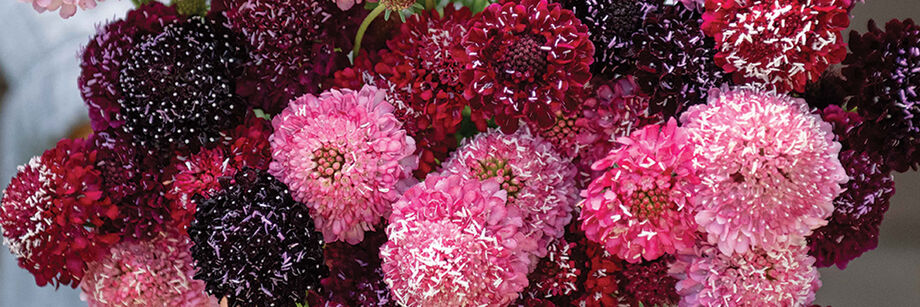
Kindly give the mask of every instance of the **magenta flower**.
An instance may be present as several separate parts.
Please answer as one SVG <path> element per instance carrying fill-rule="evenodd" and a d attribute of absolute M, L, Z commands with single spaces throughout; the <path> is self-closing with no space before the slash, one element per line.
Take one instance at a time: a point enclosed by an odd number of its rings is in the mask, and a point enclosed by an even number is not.
<path fill-rule="evenodd" d="M 842 146 L 834 140 L 832 128 L 817 115 L 812 114 L 804 101 L 779 94 L 746 88 L 728 89 L 710 91 L 708 104 L 692 106 L 680 117 L 694 144 L 703 187 L 699 193 L 700 203 L 695 219 L 708 235 L 708 242 L 716 244 L 723 253 L 746 252 L 752 247 L 759 247 L 769 251 L 783 248 L 791 243 L 799 244 L 814 229 L 827 224 L 827 219 L 834 210 L 832 201 L 842 191 L 840 184 L 846 183 L 848 178 L 837 156 Z"/>
<path fill-rule="evenodd" d="M 678 306 L 767 306 L 771 307 L 790 306 L 808 306 L 815 298 L 815 293 L 821 285 L 817 269 L 813 266 L 815 259 L 807 255 L 807 249 L 803 246 L 795 246 L 790 249 L 768 252 L 758 249 L 754 249 L 729 256 L 721 253 L 715 247 L 707 245 L 699 248 L 694 254 L 679 256 L 677 262 L 671 265 L 670 273 L 679 280 L 675 286 L 681 298 Z"/>
<path fill-rule="evenodd" d="M 654 260 L 664 255 L 690 249 L 696 240 L 695 231 L 697 227 L 688 211 L 695 206 L 693 196 L 699 181 L 693 162 L 695 157 L 693 145 L 688 142 L 687 132 L 677 126 L 676 120 L 671 119 L 665 126 L 649 125 L 627 137 L 621 137 L 618 141 L 622 146 L 610 152 L 608 156 L 594 163 L 594 170 L 603 172 L 581 194 L 584 199 L 580 202 L 582 226 L 588 239 L 601 243 L 611 253 L 631 263 L 636 263 L 645 260 Z"/>
<path fill-rule="evenodd" d="M 382 248 L 380 254 L 386 282 L 398 302 L 404 306 L 502 306 L 512 302 L 527 285 L 527 273 L 530 265 L 529 252 L 522 251 L 522 247 L 535 244 L 520 231 L 524 221 L 519 211 L 505 206 L 507 192 L 501 189 L 497 180 L 469 180 L 457 175 L 450 174 L 446 176 L 429 175 L 425 181 L 409 189 L 393 207 L 390 224 L 386 229 L 389 240 Z"/>
<path fill-rule="evenodd" d="M 307 205 L 318 229 L 322 231 L 326 242 L 345 241 L 353 245 L 363 240 L 365 231 L 373 230 L 375 225 L 389 213 L 390 205 L 399 198 L 400 189 L 406 187 L 417 162 L 414 140 L 406 132 L 393 113 L 394 107 L 384 100 L 385 93 L 372 86 L 366 86 L 359 91 L 345 90 L 333 90 L 325 92 L 318 97 L 308 94 L 293 101 L 272 122 L 275 131 L 270 138 L 273 159 L 268 171 L 289 186 L 294 199 Z"/>
<path fill-rule="evenodd" d="M 527 127 L 523 127 L 513 134 L 505 134 L 497 130 L 486 132 L 466 141 L 443 165 L 443 171 L 462 175 L 464 178 L 481 180 L 496 178 L 508 195 L 508 209 L 520 212 L 524 219 L 523 233 L 537 242 L 534 250 L 537 257 L 545 257 L 547 245 L 564 234 L 564 228 L 571 220 L 571 213 L 576 203 L 577 191 L 574 180 L 576 173 L 574 165 L 553 150 L 552 145 L 541 137 L 532 135 Z"/>
<path fill-rule="evenodd" d="M 190 251 L 191 242 L 186 236 L 175 233 L 162 233 L 149 241 L 135 242 L 125 241 L 112 247 L 107 256 L 88 264 L 85 276 L 81 284 L 81 298 L 91 306 L 217 306 L 217 299 L 206 294 L 204 282 L 193 278 L 195 269 Z"/>

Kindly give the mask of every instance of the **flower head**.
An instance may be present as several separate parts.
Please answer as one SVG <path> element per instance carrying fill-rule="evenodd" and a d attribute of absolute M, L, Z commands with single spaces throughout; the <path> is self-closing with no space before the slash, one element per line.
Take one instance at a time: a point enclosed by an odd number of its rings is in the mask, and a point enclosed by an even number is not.
<path fill-rule="evenodd" d="M 401 306 L 433 306 L 506 305 L 514 300 L 527 284 L 527 274 L 530 264 L 530 254 L 522 250 L 530 239 L 519 231 L 524 222 L 519 212 L 505 206 L 507 192 L 501 189 L 497 181 L 470 180 L 451 174 L 445 177 L 430 174 L 425 181 L 409 189 L 394 206 L 389 225 L 386 229 L 388 241 L 382 248 L 380 254 L 386 283 Z"/>
<path fill-rule="evenodd" d="M 33 274 L 38 285 L 43 286 L 47 284 L 76 286 L 83 276 L 86 262 L 96 260 L 113 244 L 119 240 L 120 234 L 107 232 L 120 216 L 118 207 L 114 205 L 103 190 L 101 172 L 94 167 L 97 160 L 96 152 L 89 149 L 85 140 L 61 139 L 55 148 L 45 151 L 41 156 L 33 157 L 28 164 L 19 167 L 19 171 L 4 191 L 0 209 L 0 225 L 3 231 L 4 243 L 18 260 L 20 266 L 28 270 Z"/>
<path fill-rule="evenodd" d="M 190 251 L 191 244 L 188 238 L 178 233 L 163 233 L 148 241 L 136 242 L 124 241 L 112 247 L 105 256 L 88 264 L 85 276 L 81 283 L 81 298 L 93 306 L 217 306 L 216 298 L 210 297 L 205 293 L 205 285 L 203 281 L 193 279 L 195 269 Z"/>
<path fill-rule="evenodd" d="M 555 111 L 569 108 L 578 102 L 577 97 L 591 77 L 589 66 L 593 61 L 592 55 L 594 48 L 588 37 L 588 29 L 571 11 L 546 0 L 523 0 L 519 2 L 511 1 L 491 5 L 471 20 L 470 30 L 463 38 L 462 44 L 466 54 L 459 54 L 461 62 L 466 66 L 461 75 L 461 81 L 465 87 L 464 96 L 472 102 L 473 108 L 495 117 L 496 122 L 506 131 L 514 131 L 520 119 L 536 122 L 545 127 L 552 125 Z"/>
<path fill-rule="evenodd" d="M 140 148 L 152 147 L 161 150 L 190 148 L 195 152 L 200 145 L 214 142 L 221 131 L 242 120 L 245 110 L 244 102 L 233 93 L 232 79 L 241 60 L 241 49 L 231 44 L 230 34 L 214 21 L 192 16 L 187 22 L 170 24 L 159 35 L 147 36 L 146 40 L 130 51 L 130 55 L 121 67 L 119 82 L 123 95 L 121 112 L 116 118 L 124 123 L 121 127 L 124 132 L 134 136 L 134 145 Z"/>
<path fill-rule="evenodd" d="M 783 92 L 793 91 L 804 92 L 807 81 L 815 80 L 832 64 L 840 63 L 846 55 L 846 47 L 841 32 L 849 26 L 848 0 L 707 0 L 702 29 L 706 34 L 715 38 L 718 52 L 715 56 L 716 64 L 735 76 L 736 81 L 752 80 L 763 84 L 768 88 Z"/>
<path fill-rule="evenodd" d="M 869 31 L 861 35 L 851 31 L 850 40 L 850 48 L 852 52 L 847 58 L 844 73 L 850 83 L 849 87 L 859 90 L 854 99 L 858 111 L 865 121 L 857 133 L 853 145 L 860 150 L 883 153 L 889 166 L 896 171 L 902 172 L 920 167 L 920 89 L 920 27 L 910 19 L 902 21 L 894 19 L 888 22 L 883 32 L 870 20 Z"/>
<path fill-rule="evenodd" d="M 689 213 L 696 205 L 693 196 L 700 181 L 693 163 L 695 158 L 693 145 L 688 142 L 688 133 L 678 126 L 673 117 L 665 126 L 651 125 L 638 130 L 628 137 L 618 139 L 622 146 L 610 152 L 608 156 L 594 163 L 594 170 L 603 172 L 582 192 L 581 213 L 582 226 L 588 239 L 601 243 L 611 253 L 633 264 L 643 260 L 654 260 L 665 254 L 671 254 L 691 248 L 696 240 L 695 231 L 697 227 Z"/>
<path fill-rule="evenodd" d="M 574 165 L 553 150 L 552 145 L 538 136 L 532 135 L 527 127 L 522 127 L 514 134 L 505 134 L 496 129 L 479 135 L 465 142 L 443 165 L 444 172 L 459 174 L 467 179 L 496 181 L 507 193 L 509 210 L 519 211 L 525 220 L 521 232 L 536 241 L 535 252 L 536 257 L 545 257 L 547 245 L 564 234 L 565 226 L 570 222 L 577 195 L 574 179 L 576 172 Z"/>
<path fill-rule="evenodd" d="M 791 98 L 785 95 L 746 88 L 729 89 L 710 91 L 708 104 L 692 106 L 680 117 L 694 144 L 703 186 L 699 193 L 700 203 L 695 219 L 707 234 L 709 243 L 717 244 L 722 253 L 745 252 L 754 246 L 770 251 L 781 249 L 790 244 L 798 244 L 814 229 L 826 224 L 833 210 L 832 200 L 842 191 L 840 184 L 847 182 L 847 176 L 837 157 L 841 145 L 835 141 L 831 126 L 810 111 L 804 100 Z"/>
<path fill-rule="evenodd" d="M 524 299 L 540 299 L 545 298 L 555 301 L 561 298 L 572 296 L 581 291 L 578 280 L 584 269 L 583 263 L 578 263 L 581 259 L 576 259 L 573 254 L 577 248 L 575 243 L 566 242 L 563 238 L 555 241 L 547 248 L 548 252 L 546 257 L 542 258 L 536 268 L 528 277 L 531 282 L 529 286 L 522 295 Z"/>
<path fill-rule="evenodd" d="M 59 16 L 65 19 L 72 17 L 76 12 L 78 7 L 83 10 L 94 9 L 98 3 L 94 0 L 25 0 L 21 2 L 27 2 L 31 3 L 34 10 L 40 13 L 48 11 L 52 12 L 59 11 Z M 105 0 L 99 0 L 100 3 Z"/>
<path fill-rule="evenodd" d="M 330 307 L 335 306 L 381 306 L 398 306 L 385 282 L 379 252 L 381 245 L 388 241 L 383 231 L 378 232 L 368 233 L 363 241 L 357 245 L 352 245 L 342 242 L 335 242 L 327 244 L 324 249 L 325 264 L 329 267 L 330 273 L 322 282 L 325 302 L 324 306 Z"/>
<path fill-rule="evenodd" d="M 873 249 L 878 245 L 879 227 L 888 208 L 890 199 L 894 193 L 894 180 L 887 168 L 878 156 L 851 150 L 840 153 L 840 158 L 850 178 L 845 187 L 844 192 L 834 199 L 834 211 L 827 225 L 817 229 L 808 238 L 809 254 L 817 259 L 816 265 L 820 267 L 835 265 L 842 269 L 851 261 L 865 252 Z"/>
<path fill-rule="evenodd" d="M 618 282 L 621 290 L 620 301 L 628 304 L 631 306 L 638 306 L 641 304 L 649 306 L 673 306 L 678 303 L 680 297 L 675 290 L 675 285 L 678 281 L 673 277 L 668 275 L 670 263 L 674 260 L 674 256 L 668 255 L 652 261 L 648 261 L 637 263 L 625 263 L 621 271 L 617 272 Z"/>
<path fill-rule="evenodd" d="M 316 289 L 327 272 L 323 262 L 322 241 L 313 229 L 313 224 L 305 207 L 292 199 L 285 185 L 264 171 L 246 168 L 236 173 L 233 181 L 207 199 L 197 199 L 198 209 L 188 232 L 194 244 L 191 248 L 192 256 L 196 261 L 199 270 L 194 278 L 205 281 L 208 293 L 220 297 L 227 297 L 231 306 L 244 305 L 265 305 L 286 306 L 305 301 L 307 291 Z"/>
<path fill-rule="evenodd" d="M 390 205 L 399 198 L 400 190 L 407 186 L 416 163 L 415 144 L 402 128 L 402 124 L 393 113 L 394 107 L 384 100 L 385 93 L 372 86 L 366 86 L 359 91 L 345 90 L 333 90 L 325 92 L 318 97 L 309 94 L 292 101 L 284 111 L 273 119 L 274 134 L 270 138 L 273 156 L 269 171 L 290 187 L 294 198 L 308 206 L 317 226 L 328 242 L 343 240 L 353 245 L 360 242 L 365 231 L 373 230 L 375 225 L 388 214 Z"/>
<path fill-rule="evenodd" d="M 751 305 L 764 306 L 806 306 L 814 300 L 816 292 L 821 285 L 818 270 L 813 266 L 815 259 L 808 256 L 805 246 L 794 246 L 789 249 L 768 252 L 758 249 L 753 249 L 743 253 L 737 253 L 730 256 L 720 253 L 717 248 L 710 246 L 702 246 L 696 253 L 679 256 L 671 268 L 671 273 L 679 280 L 676 285 L 677 292 L 681 295 L 679 306 L 747 306 Z"/>

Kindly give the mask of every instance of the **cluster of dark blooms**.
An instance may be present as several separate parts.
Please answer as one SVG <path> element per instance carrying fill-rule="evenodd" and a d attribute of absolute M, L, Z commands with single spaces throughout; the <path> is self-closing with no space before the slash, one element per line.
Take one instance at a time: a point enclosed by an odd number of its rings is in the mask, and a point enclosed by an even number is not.
<path fill-rule="evenodd" d="M 895 190 L 892 174 L 920 167 L 920 27 L 911 20 L 890 20 L 882 30 L 870 21 L 868 32 L 843 37 L 854 3 L 850 0 L 211 0 L 178 0 L 170 6 L 149 1 L 101 27 L 81 52 L 81 74 L 77 80 L 94 132 L 83 139 L 66 139 L 22 166 L 3 194 L 0 220 L 5 244 L 40 285 L 79 287 L 90 306 L 262 306 L 809 306 L 821 285 L 817 267 L 845 265 L 877 245 L 880 224 Z M 66 17 L 97 4 L 92 0 L 33 1 L 36 10 L 59 10 Z"/>

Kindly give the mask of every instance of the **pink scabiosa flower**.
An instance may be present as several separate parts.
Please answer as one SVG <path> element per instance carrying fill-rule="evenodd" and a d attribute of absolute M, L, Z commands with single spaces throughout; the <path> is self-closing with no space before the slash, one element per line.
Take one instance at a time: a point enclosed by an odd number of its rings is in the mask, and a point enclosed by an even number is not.
<path fill-rule="evenodd" d="M 311 214 L 327 242 L 342 240 L 354 245 L 361 241 L 365 231 L 373 230 L 375 225 L 388 214 L 391 204 L 399 198 L 400 190 L 406 187 L 417 162 L 414 140 L 409 136 L 393 113 L 394 107 L 384 100 L 385 93 L 372 86 L 366 86 L 359 91 L 347 90 L 330 90 L 317 97 L 309 94 L 292 101 L 288 107 L 272 121 L 274 132 L 270 138 L 273 159 L 268 170 L 290 187 L 294 199 L 309 206 Z"/>
<path fill-rule="evenodd" d="M 780 92 L 796 91 L 803 92 L 808 81 L 815 80 L 832 64 L 840 63 L 846 57 L 846 47 L 841 32 L 849 26 L 848 10 L 851 0 L 707 0 L 702 29 L 706 34 L 715 38 L 718 52 L 715 56 L 716 64 L 735 76 L 735 81 L 754 80 Z"/>
<path fill-rule="evenodd" d="M 193 278 L 195 269 L 190 251 L 191 243 L 187 237 L 178 233 L 163 233 L 148 241 L 134 242 L 122 242 L 112 247 L 106 256 L 88 264 L 85 276 L 81 283 L 81 298 L 91 306 L 217 306 L 217 299 L 206 294 L 204 282 Z"/>
<path fill-rule="evenodd" d="M 451 173 L 444 177 L 432 174 L 424 181 L 409 189 L 394 206 L 386 232 L 389 240 L 380 251 L 385 280 L 397 301 L 404 306 L 503 306 L 513 301 L 528 283 L 526 275 L 530 265 L 530 254 L 522 250 L 524 246 L 533 245 L 532 240 L 519 231 L 524 221 L 519 211 L 505 207 L 507 191 L 501 189 L 497 180 L 470 180 Z"/>
<path fill-rule="evenodd" d="M 62 139 L 54 149 L 47 150 L 41 156 L 33 157 L 28 164 L 19 167 L 19 172 L 4 191 L 0 209 L 0 226 L 3 232 L 3 242 L 18 260 L 20 266 L 32 273 L 38 285 L 43 286 L 47 284 L 76 286 L 84 274 L 85 262 L 96 260 L 113 244 L 119 240 L 120 233 L 109 233 L 115 220 L 120 219 L 120 212 L 103 190 L 101 172 L 95 168 L 97 152 L 89 149 L 85 140 Z"/>
<path fill-rule="evenodd" d="M 30 2 L 34 10 L 40 13 L 48 11 L 52 12 L 59 11 L 59 16 L 65 19 L 72 17 L 76 12 L 78 7 L 83 10 L 94 9 L 98 3 L 94 0 L 22 0 L 22 2 Z M 105 0 L 99 0 L 99 2 L 103 2 Z"/>
<path fill-rule="evenodd" d="M 554 124 L 554 111 L 570 108 L 579 102 L 575 100 L 591 77 L 589 66 L 593 61 L 594 46 L 588 38 L 588 29 L 570 10 L 562 8 L 559 4 L 545 0 L 522 0 L 490 5 L 481 13 L 473 17 L 469 31 L 464 37 L 462 43 L 465 52 L 457 55 L 466 68 L 461 75 L 461 81 L 466 87 L 463 95 L 472 102 L 474 108 L 494 117 L 499 126 L 506 132 L 515 131 L 520 119 L 539 123 L 542 128 Z"/>
<path fill-rule="evenodd" d="M 700 199 L 696 221 L 708 235 L 708 242 L 717 244 L 722 253 L 745 252 L 752 247 L 759 247 L 769 251 L 781 249 L 790 244 L 799 244 L 813 229 L 825 225 L 833 209 L 832 201 L 842 191 L 840 184 L 847 182 L 847 176 L 837 156 L 842 146 L 836 142 L 830 125 L 811 112 L 804 100 L 791 98 L 785 95 L 743 87 L 730 90 L 726 87 L 721 90 L 715 89 L 710 92 L 708 104 L 692 106 L 680 117 L 694 144 L 703 187 L 697 195 Z"/>
<path fill-rule="evenodd" d="M 807 255 L 807 249 L 803 246 L 793 246 L 788 249 L 767 252 L 759 249 L 752 249 L 746 252 L 729 255 L 721 253 L 714 246 L 704 245 L 692 254 L 678 256 L 676 263 L 672 264 L 670 272 L 678 281 L 676 285 L 677 292 L 681 297 L 679 306 L 768 306 L 772 307 L 789 306 L 808 306 L 815 298 L 815 293 L 821 285 L 818 270 L 813 266 L 815 259 Z"/>
<path fill-rule="evenodd" d="M 604 171 L 581 194 L 584 199 L 580 202 L 582 226 L 588 239 L 601 243 L 608 251 L 629 262 L 636 263 L 645 260 L 653 260 L 665 254 L 671 254 L 691 248 L 696 240 L 695 231 L 697 227 L 688 211 L 696 206 L 693 196 L 700 181 L 693 163 L 695 157 L 693 145 L 688 143 L 688 133 L 678 126 L 673 117 L 665 126 L 650 125 L 617 140 L 622 146 L 610 152 L 608 156 L 594 163 L 593 168 L 598 171 Z"/>
<path fill-rule="evenodd" d="M 577 192 L 575 180 L 576 171 L 574 165 L 553 150 L 552 145 L 541 137 L 532 135 L 527 127 L 522 127 L 513 134 L 505 134 L 497 130 L 492 130 L 478 135 L 474 138 L 465 140 L 463 145 L 443 165 L 443 171 L 462 175 L 466 179 L 481 180 L 494 178 L 508 194 L 508 210 L 518 211 L 524 217 L 523 233 L 537 242 L 534 252 L 537 257 L 545 257 L 547 245 L 564 234 L 566 225 L 571 221 L 571 212 L 576 202 Z"/>

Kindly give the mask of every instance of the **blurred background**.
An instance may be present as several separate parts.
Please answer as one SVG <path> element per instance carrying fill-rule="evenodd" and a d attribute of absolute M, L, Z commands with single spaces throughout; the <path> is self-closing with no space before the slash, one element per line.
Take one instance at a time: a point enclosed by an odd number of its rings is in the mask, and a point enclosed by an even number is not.
<path fill-rule="evenodd" d="M 54 13 L 36 14 L 28 4 L 12 0 L 0 0 L 0 71 L 0 188 L 4 188 L 16 171 L 16 166 L 52 147 L 58 139 L 76 133 L 75 128 L 88 121 L 76 84 L 79 68 L 78 53 L 94 32 L 96 25 L 121 17 L 133 5 L 127 0 L 102 2 L 97 9 L 79 12 L 73 17 L 63 21 Z M 817 304 L 836 306 L 920 306 L 920 195 L 920 173 L 916 172 L 895 175 L 897 190 L 882 226 L 879 247 L 851 262 L 845 271 L 834 268 L 821 269 L 823 285 L 817 295 Z M 77 291 L 69 288 L 37 287 L 32 276 L 18 265 L 5 246 L 0 249 L 0 307 L 85 306 Z M 865 32 L 867 20 L 874 19 L 882 25 L 891 18 L 920 18 L 920 2 L 913 0 L 868 0 L 867 4 L 859 4 L 853 11 L 851 29 Z"/>

